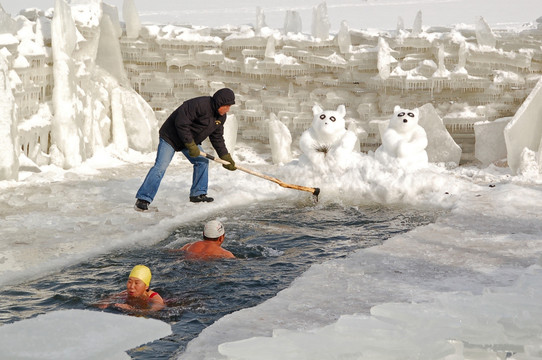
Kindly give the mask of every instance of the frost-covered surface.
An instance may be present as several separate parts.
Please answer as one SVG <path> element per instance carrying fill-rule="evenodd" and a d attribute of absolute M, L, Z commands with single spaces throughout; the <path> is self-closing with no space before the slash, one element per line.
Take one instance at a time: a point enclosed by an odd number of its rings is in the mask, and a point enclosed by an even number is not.
<path fill-rule="evenodd" d="M 31 319 L 0 327 L 0 345 L 2 349 L 2 358 L 9 359 L 53 359 L 60 360 L 83 359 L 109 359 L 114 360 L 131 359 L 125 352 L 137 346 L 171 334 L 171 326 L 158 320 L 124 316 L 95 311 L 77 310 L 63 310 L 40 315 Z"/>
<path fill-rule="evenodd" d="M 541 151 L 542 145 L 542 122 L 539 121 L 542 110 L 542 80 L 540 80 L 535 87 L 522 106 L 518 110 L 515 115 L 506 126 L 504 130 L 504 137 L 506 142 L 507 152 L 507 159 L 510 167 L 515 171 L 521 171 L 522 154 L 525 148 L 527 148 L 535 152 Z M 540 167 L 540 152 L 538 158 L 538 164 Z M 522 134 L 521 138 L 517 134 Z"/>
<path fill-rule="evenodd" d="M 283 166 L 270 165 L 269 155 L 241 143 L 237 145 L 236 161 L 240 164 L 277 177 L 287 182 L 321 187 L 320 204 L 336 202 L 348 207 L 376 203 L 420 207 L 451 210 L 435 223 L 389 239 L 383 245 L 359 251 L 346 258 L 314 266 L 274 298 L 256 307 L 228 315 L 205 330 L 189 344 L 181 359 L 207 359 L 244 358 L 253 346 L 281 350 L 287 340 L 290 358 L 296 354 L 316 359 L 327 359 L 329 354 L 353 354 L 360 358 L 393 358 L 397 351 L 417 353 L 440 354 L 456 354 L 457 358 L 482 358 L 480 347 L 490 344 L 490 351 L 497 352 L 508 346 L 518 354 L 539 354 L 540 336 L 538 285 L 542 276 L 539 267 L 542 250 L 541 228 L 542 178 L 512 176 L 506 168 L 461 167 L 451 170 L 434 166 L 414 172 L 396 168 L 367 156 L 344 171 L 329 169 L 322 175 L 296 160 Z M 0 276 L 2 286 L 48 275 L 96 255 L 124 247 L 143 246 L 161 241 L 179 224 L 209 218 L 230 208 L 281 198 L 285 201 L 297 201 L 311 196 L 238 171 L 231 173 L 212 163 L 210 191 L 216 202 L 202 205 L 187 202 L 192 169 L 187 161 L 176 157 L 153 204 L 159 212 L 143 213 L 133 211 L 134 195 L 154 157 L 133 152 L 121 159 L 109 150 L 69 172 L 53 166 L 43 167 L 39 173 L 26 172 L 20 182 L 2 181 L 0 190 L 3 237 Z M 494 302 L 494 293 L 504 294 L 506 313 Z M 421 323 L 430 337 L 412 334 L 410 329 Z M 324 347 L 329 350 L 318 352 L 321 358 L 310 351 Z M 359 347 L 369 340 L 374 348 Z M 257 352 L 261 356 L 279 353 Z M 488 322 L 499 324 L 495 329 Z"/>

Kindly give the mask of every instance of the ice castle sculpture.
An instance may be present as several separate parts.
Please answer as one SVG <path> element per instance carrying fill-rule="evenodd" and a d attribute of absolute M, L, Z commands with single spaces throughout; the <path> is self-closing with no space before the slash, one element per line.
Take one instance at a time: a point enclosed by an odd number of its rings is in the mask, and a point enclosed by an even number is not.
<path fill-rule="evenodd" d="M 122 27 L 115 8 L 100 2 L 68 5 L 64 0 L 57 0 L 53 11 L 25 10 L 14 19 L 0 9 L 0 53 L 5 60 L 3 73 L 7 94 L 1 109 L 7 114 L 0 128 L 5 154 L 16 154 L 39 166 L 54 163 L 64 167 L 76 166 L 102 147 L 114 145 L 120 152 L 130 148 L 146 151 L 154 150 L 158 125 L 186 98 L 211 94 L 217 86 L 228 86 L 236 92 L 238 100 L 230 112 L 238 124 L 237 135 L 244 140 L 272 144 L 268 121 L 273 113 L 291 134 L 293 147 L 312 121 L 312 107 L 315 102 L 325 108 L 335 108 L 344 103 L 350 125 L 360 130 L 358 140 L 361 152 L 374 151 L 382 144 L 377 124 L 389 118 L 395 105 L 411 108 L 432 104 L 426 115 L 452 138 L 448 153 L 439 148 L 432 159 L 430 130 L 428 152 L 430 161 L 474 162 L 507 164 L 516 172 L 526 160 L 525 149 L 539 154 L 540 135 L 536 119 L 540 117 L 539 81 L 542 73 L 542 27 L 538 21 L 521 31 L 493 31 L 480 16 L 473 31 L 462 26 L 431 28 L 421 26 L 422 13 L 417 14 L 411 31 L 406 31 L 401 18 L 395 31 L 379 31 L 379 36 L 341 24 L 339 34 L 331 35 L 325 2 L 314 8 L 311 34 L 302 34 L 299 14 L 292 10 L 286 12 L 283 30 L 266 28 L 262 11 L 256 12 L 256 27 L 243 26 L 214 29 L 202 27 L 141 24 L 134 0 L 125 0 L 123 8 L 124 22 Z M 19 163 L 9 155 L 0 162 L 1 178 L 14 178 Z M 492 152 L 488 147 L 493 143 L 501 145 Z M 65 102 L 74 105 L 64 110 Z M 504 146 L 507 159 L 502 159 Z"/>

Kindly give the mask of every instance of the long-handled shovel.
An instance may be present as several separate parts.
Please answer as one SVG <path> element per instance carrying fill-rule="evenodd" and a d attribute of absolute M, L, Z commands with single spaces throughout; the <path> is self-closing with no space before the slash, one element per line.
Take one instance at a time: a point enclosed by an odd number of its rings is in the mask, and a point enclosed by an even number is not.
<path fill-rule="evenodd" d="M 291 184 L 286 183 L 276 178 L 266 175 L 257 172 L 243 167 L 236 164 L 235 166 L 237 169 L 255 176 L 271 181 L 276 183 L 282 187 L 305 191 L 312 193 L 315 197 L 316 201 L 318 201 L 318 196 L 320 192 L 320 188 L 314 188 Z M 204 152 L 200 152 L 200 155 L 205 157 L 216 162 L 227 165 L 229 162 L 213 156 Z"/>

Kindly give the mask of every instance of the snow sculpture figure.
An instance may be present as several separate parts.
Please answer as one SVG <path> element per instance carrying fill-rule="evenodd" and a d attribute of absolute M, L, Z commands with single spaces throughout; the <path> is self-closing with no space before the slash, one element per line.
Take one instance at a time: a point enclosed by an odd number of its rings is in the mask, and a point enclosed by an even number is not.
<path fill-rule="evenodd" d="M 428 162 L 428 156 L 426 150 L 428 143 L 427 135 L 423 127 L 418 124 L 419 118 L 419 109 L 404 109 L 398 106 L 395 106 L 393 115 L 390 120 L 387 128 L 382 135 L 382 145 L 376 150 L 375 155 L 376 159 L 384 163 L 388 163 L 393 159 L 397 159 L 400 165 L 406 168 L 419 168 L 427 166 Z"/>
<path fill-rule="evenodd" d="M 299 141 L 299 145 L 304 157 L 312 167 L 318 171 L 323 172 L 330 168 L 334 168 L 345 169 L 352 160 L 351 154 L 355 151 L 357 137 L 352 131 L 345 129 L 345 120 L 346 110 L 344 105 L 339 105 L 336 111 L 329 110 L 325 112 L 320 106 L 316 105 L 312 107 L 313 113 L 313 121 L 311 127 L 302 133 Z"/>

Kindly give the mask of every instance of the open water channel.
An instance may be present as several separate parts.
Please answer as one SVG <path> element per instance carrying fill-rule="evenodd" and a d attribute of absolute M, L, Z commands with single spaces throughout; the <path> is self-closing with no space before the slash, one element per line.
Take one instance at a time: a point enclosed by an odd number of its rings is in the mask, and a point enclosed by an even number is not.
<path fill-rule="evenodd" d="M 135 264 L 146 264 L 153 272 L 151 288 L 160 293 L 169 306 L 154 316 L 171 324 L 174 334 L 130 351 L 129 355 L 135 359 L 169 359 L 183 352 L 188 342 L 194 338 L 206 327 L 225 315 L 241 309 L 254 306 L 276 295 L 313 264 L 344 257 L 355 251 L 380 244 L 393 235 L 433 222 L 439 214 L 432 209 L 423 210 L 401 207 L 357 207 L 334 204 L 318 204 L 274 202 L 241 209 L 231 209 L 215 216 L 225 224 L 226 238 L 224 246 L 239 258 L 234 260 L 197 261 L 185 259 L 181 253 L 171 251 L 190 241 L 200 240 L 204 221 L 180 226 L 164 240 L 157 244 L 120 250 L 71 267 L 51 276 L 14 286 L 4 292 L 0 307 L 0 323 L 4 324 L 35 316 L 49 311 L 65 309 L 83 309 L 118 312 L 114 309 L 99 310 L 95 304 L 107 296 L 124 290 L 128 273 Z"/>

